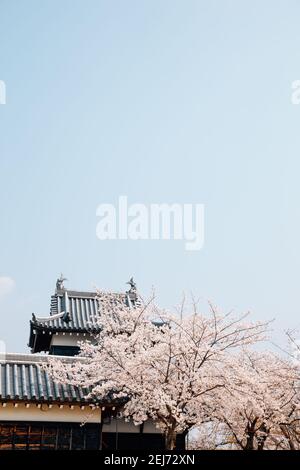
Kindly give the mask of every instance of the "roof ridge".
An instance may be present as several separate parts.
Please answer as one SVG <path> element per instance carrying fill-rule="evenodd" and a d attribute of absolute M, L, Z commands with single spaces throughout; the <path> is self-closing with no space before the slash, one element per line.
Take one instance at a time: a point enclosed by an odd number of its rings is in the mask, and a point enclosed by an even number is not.
<path fill-rule="evenodd" d="M 126 292 L 113 292 L 102 290 L 91 291 L 83 290 L 85 291 L 70 289 L 63 289 L 58 291 L 53 295 L 56 296 L 63 296 L 67 292 L 68 296 L 72 295 L 77 296 L 81 296 L 85 297 L 86 296 L 90 297 L 95 297 L 102 294 L 109 294 L 115 296 L 119 296 L 124 297 L 126 294 Z"/>

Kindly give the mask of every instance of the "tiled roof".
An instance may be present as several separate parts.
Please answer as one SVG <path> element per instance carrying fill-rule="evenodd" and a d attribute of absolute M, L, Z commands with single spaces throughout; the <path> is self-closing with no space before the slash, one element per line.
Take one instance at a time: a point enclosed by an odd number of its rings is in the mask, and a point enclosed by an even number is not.
<path fill-rule="evenodd" d="M 67 290 L 64 289 L 55 293 L 51 298 L 50 314 L 49 317 L 40 318 L 34 315 L 31 323 L 36 326 L 44 328 L 48 330 L 61 331 L 92 332 L 99 331 L 99 326 L 97 323 L 97 318 L 102 309 L 98 302 L 97 293 L 89 292 L 83 292 Z M 133 306 L 133 300 L 129 293 L 123 294 L 115 293 L 117 294 L 111 294 L 113 298 L 120 300 L 129 306 Z"/>
<path fill-rule="evenodd" d="M 35 325 L 44 327 L 48 329 L 72 331 L 78 331 L 97 330 L 99 329 L 96 321 L 98 313 L 98 301 L 95 293 L 77 292 L 65 290 L 62 290 L 51 297 L 50 316 L 47 318 L 40 318 L 36 315 L 32 321 Z"/>
<path fill-rule="evenodd" d="M 39 356 L 27 354 L 5 354 L 0 357 L 0 400 L 5 401 L 12 401 L 16 402 L 20 401 L 37 402 L 84 403 L 92 403 L 91 399 L 85 399 L 90 389 L 80 389 L 71 385 L 60 384 L 55 382 L 41 366 L 41 363 L 45 362 L 48 356 Z M 65 361 L 81 360 L 73 357 L 71 358 L 59 357 Z"/>

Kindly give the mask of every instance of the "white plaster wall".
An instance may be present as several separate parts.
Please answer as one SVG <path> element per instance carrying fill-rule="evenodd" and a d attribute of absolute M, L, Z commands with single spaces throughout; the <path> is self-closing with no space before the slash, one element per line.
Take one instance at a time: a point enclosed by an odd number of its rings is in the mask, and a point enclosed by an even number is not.
<path fill-rule="evenodd" d="M 15 408 L 12 403 L 7 403 L 6 407 L 0 406 L 0 421 L 14 421 L 37 422 L 76 422 L 80 423 L 84 422 L 91 423 L 100 423 L 101 419 L 101 410 L 99 409 L 91 410 L 87 405 L 84 410 L 81 410 L 79 406 L 74 405 L 74 410 L 70 409 L 69 405 L 65 405 L 61 410 L 57 405 L 53 405 L 51 409 L 46 405 L 42 405 L 40 409 L 34 404 L 30 404 L 29 408 L 25 408 L 25 404 L 21 403 Z M 133 421 L 127 422 L 123 419 L 116 419 L 112 418 L 110 424 L 103 424 L 103 432 L 110 432 L 115 433 L 116 429 L 120 433 L 140 433 L 140 427 L 134 425 Z M 151 421 L 144 422 L 144 433 L 160 433 L 160 432 Z"/>
<path fill-rule="evenodd" d="M 61 333 L 57 334 L 53 334 L 51 341 L 51 346 L 57 346 L 55 345 L 64 346 L 78 346 L 78 342 L 80 341 L 84 341 L 92 339 L 89 335 L 83 336 L 83 334 L 81 334 L 77 336 L 77 334 L 72 334 L 71 336 L 68 332 L 64 335 Z"/>
<path fill-rule="evenodd" d="M 73 410 L 69 408 L 69 405 L 65 405 L 61 410 L 56 404 L 50 410 L 47 405 L 43 405 L 39 409 L 35 404 L 31 404 L 29 408 L 26 408 L 24 404 L 20 404 L 17 408 L 12 405 L 14 404 L 9 404 L 5 407 L 0 406 L 0 421 L 23 421 L 28 422 L 32 421 L 67 422 L 84 422 L 88 418 L 87 423 L 99 423 L 101 416 L 101 409 L 91 410 L 88 406 L 82 411 L 79 406 L 74 406 Z"/>

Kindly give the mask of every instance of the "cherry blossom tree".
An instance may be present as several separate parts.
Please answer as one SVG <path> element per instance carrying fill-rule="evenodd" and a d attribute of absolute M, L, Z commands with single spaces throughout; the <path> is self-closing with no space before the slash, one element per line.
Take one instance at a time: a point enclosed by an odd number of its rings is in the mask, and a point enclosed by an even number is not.
<path fill-rule="evenodd" d="M 165 434 L 165 445 L 167 449 L 174 449 L 176 445 L 176 437 L 178 433 L 187 433 L 193 426 L 209 420 L 208 410 L 214 409 L 216 397 L 220 397 L 231 385 L 232 373 L 236 360 L 232 352 L 242 347 L 245 348 L 262 339 L 268 327 L 267 323 L 251 323 L 247 321 L 248 313 L 236 316 L 232 313 L 222 314 L 211 304 L 209 314 L 205 315 L 198 311 L 197 305 L 194 301 L 189 313 L 183 304 L 178 314 L 172 314 L 155 306 L 153 299 L 141 307 L 127 308 L 122 298 L 108 293 L 99 293 L 99 316 L 98 320 L 101 331 L 94 341 L 81 343 L 81 355 L 86 359 L 69 364 L 50 358 L 48 368 L 55 380 L 83 387 L 92 387 L 91 395 L 100 401 L 111 397 L 115 400 L 123 400 L 121 411 L 125 419 L 132 419 L 136 425 L 150 419 Z"/>
<path fill-rule="evenodd" d="M 297 380 L 295 382 L 295 398 L 291 404 L 289 411 L 286 415 L 284 420 L 280 423 L 281 437 L 275 441 L 276 448 L 294 450 L 300 450 L 300 400 L 299 393 L 300 381 L 299 383 L 300 375 L 300 350 L 299 331 L 295 329 L 286 331 L 288 342 L 288 347 L 286 350 L 282 350 L 289 359 L 297 376 Z"/>
<path fill-rule="evenodd" d="M 192 430 L 189 434 L 187 441 L 187 448 L 190 450 L 220 450 L 229 449 L 233 447 L 232 435 L 231 434 L 225 425 L 216 419 L 211 417 L 209 421 L 203 423 L 198 427 Z"/>
<path fill-rule="evenodd" d="M 246 349 L 234 358 L 230 357 L 230 366 L 227 370 L 227 385 L 221 393 L 215 393 L 214 401 L 209 413 L 213 422 L 218 423 L 218 441 L 226 448 L 234 448 L 246 450 L 254 450 L 291 448 L 295 440 L 296 425 L 295 416 L 299 401 L 298 388 L 298 371 L 291 362 L 272 353 L 259 353 Z"/>

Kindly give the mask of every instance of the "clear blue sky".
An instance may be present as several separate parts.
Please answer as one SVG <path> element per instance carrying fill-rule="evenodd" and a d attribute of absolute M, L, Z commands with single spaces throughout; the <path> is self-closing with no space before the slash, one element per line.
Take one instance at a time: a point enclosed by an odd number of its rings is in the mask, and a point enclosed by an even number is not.
<path fill-rule="evenodd" d="M 299 326 L 300 308 L 299 280 L 300 266 L 299 178 L 300 170 L 300 106 L 291 105 L 291 82 L 300 78 L 300 5 L 298 0 L 217 0 L 111 0 L 32 0 L 22 1 L 0 0 L 0 79 L 6 81 L 7 105 L 0 105 L 0 277 L 12 279 L 15 284 L 0 288 L 0 337 L 11 351 L 26 351 L 31 313 L 47 314 L 56 279 L 61 270 L 69 280 L 68 287 L 90 290 L 93 285 L 113 290 L 122 290 L 132 274 L 144 295 L 155 285 L 161 305 L 169 306 L 177 303 L 183 290 L 190 291 L 203 299 L 211 298 L 223 309 L 252 310 L 255 319 L 275 318 L 275 337 L 283 329 Z M 186 252 L 181 241 L 99 241 L 96 237 L 96 207 L 103 202 L 116 203 L 120 195 L 127 195 L 130 203 L 203 203 L 206 207 L 204 248 L 198 252 Z"/>

